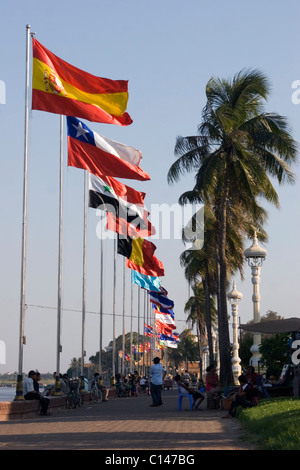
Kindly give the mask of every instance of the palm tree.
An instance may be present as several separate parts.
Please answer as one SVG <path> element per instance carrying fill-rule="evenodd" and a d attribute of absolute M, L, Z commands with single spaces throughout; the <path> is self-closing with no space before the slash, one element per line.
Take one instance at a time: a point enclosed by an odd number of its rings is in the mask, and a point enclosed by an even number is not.
<path fill-rule="evenodd" d="M 206 307 L 207 303 L 205 290 L 202 282 L 195 282 L 194 286 L 192 287 L 194 295 L 189 298 L 185 305 L 185 312 L 189 312 L 187 319 L 187 321 L 191 321 L 193 326 L 195 323 L 197 327 L 198 344 L 199 350 L 199 355 L 200 377 L 202 380 L 203 370 L 203 346 L 206 341 L 208 329 L 206 329 L 207 324 L 206 313 Z M 214 303 L 212 297 L 209 300 L 209 314 L 210 316 L 209 321 L 211 324 L 211 312 L 214 318 L 216 311 L 214 307 Z"/>
<path fill-rule="evenodd" d="M 226 289 L 228 280 L 227 238 L 229 210 L 238 206 L 241 212 L 252 214 L 252 220 L 260 220 L 263 211 L 259 201 L 263 199 L 279 207 L 279 198 L 270 178 L 274 178 L 281 184 L 285 182 L 294 183 L 294 175 L 290 167 L 296 160 L 297 146 L 291 135 L 285 118 L 275 113 L 264 112 L 263 105 L 269 94 L 270 85 L 266 77 L 257 70 L 243 70 L 234 76 L 232 81 L 212 77 L 206 87 L 207 102 L 202 114 L 202 122 L 198 128 L 198 136 L 178 137 L 175 148 L 175 155 L 179 156 L 168 172 L 168 183 L 176 182 L 184 172 L 196 171 L 196 180 L 195 189 L 198 193 L 199 200 L 205 203 L 214 199 L 217 194 L 218 202 L 215 212 L 217 220 L 218 230 L 217 251 L 219 267 L 218 286 L 218 307 L 221 378 L 224 385 L 231 382 L 231 369 Z"/>

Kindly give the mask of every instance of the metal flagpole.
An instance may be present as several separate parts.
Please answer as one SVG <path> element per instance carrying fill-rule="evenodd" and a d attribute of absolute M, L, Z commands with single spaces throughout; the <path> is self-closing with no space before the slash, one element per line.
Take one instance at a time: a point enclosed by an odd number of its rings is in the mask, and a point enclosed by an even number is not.
<path fill-rule="evenodd" d="M 29 111 L 29 66 L 30 44 L 30 25 L 26 25 L 26 61 L 25 84 L 25 128 L 24 151 L 24 164 L 23 187 L 23 212 L 22 235 L 22 250 L 21 273 L 20 312 L 19 349 L 19 356 L 18 373 L 15 400 L 23 400 L 23 346 L 25 343 L 24 329 L 25 311 L 25 284 L 26 262 L 26 245 L 27 223 L 27 179 L 28 157 L 28 133 Z"/>
<path fill-rule="evenodd" d="M 123 257 L 123 319 L 122 338 L 122 348 L 123 352 L 122 359 L 122 367 L 121 365 L 122 374 L 125 374 L 125 304 L 126 298 L 125 294 L 126 290 L 126 259 L 127 258 Z"/>
<path fill-rule="evenodd" d="M 148 346 L 147 362 L 147 366 L 146 370 L 147 374 L 145 375 L 149 375 L 149 372 L 151 364 L 151 335 L 149 338 L 149 334 L 151 331 L 151 329 L 150 328 L 150 332 L 148 332 L 148 340 L 147 340 L 149 347 Z M 150 303 L 148 297 L 147 299 L 147 325 L 151 325 L 151 322 L 149 321 L 149 317 Z"/>
<path fill-rule="evenodd" d="M 131 330 L 130 337 L 130 355 L 131 363 L 135 362 L 134 361 L 134 356 L 132 348 L 133 348 L 133 284 L 131 280 L 131 323 L 130 332 Z"/>
<path fill-rule="evenodd" d="M 101 223 L 100 221 L 101 226 L 100 245 L 101 262 L 100 263 L 100 335 L 99 354 L 99 372 L 101 375 L 102 371 L 102 350 L 103 344 L 102 346 L 103 336 L 103 219 L 101 216 Z"/>
<path fill-rule="evenodd" d="M 114 385 L 115 381 L 115 377 L 116 369 L 115 371 L 116 353 L 116 343 L 115 332 L 116 312 L 116 264 L 117 246 L 116 248 L 117 242 L 117 237 L 115 237 L 114 240 L 114 271 L 113 292 L 113 344 L 112 365 L 112 382 Z"/>
<path fill-rule="evenodd" d="M 149 323 L 152 327 L 152 337 L 151 342 L 150 359 L 150 367 L 149 371 L 150 371 L 152 364 L 154 349 L 155 340 L 154 339 L 155 332 L 154 325 L 153 321 L 152 312 L 153 311 L 151 302 L 149 300 L 149 306 L 150 304 L 149 310 L 150 308 L 149 315 Z"/>
<path fill-rule="evenodd" d="M 62 352 L 61 339 L 61 309 L 62 275 L 62 211 L 63 205 L 62 201 L 63 181 L 63 117 L 61 114 L 60 119 L 60 169 L 59 192 L 59 229 L 58 264 L 58 289 L 57 312 L 57 348 L 56 371 L 55 395 L 61 395 L 61 386 L 59 372 L 60 374 L 60 353 Z"/>
<path fill-rule="evenodd" d="M 138 342 L 138 374 L 140 374 L 140 352 L 141 348 L 140 341 L 140 287 L 138 287 Z"/>
<path fill-rule="evenodd" d="M 84 178 L 84 221 L 83 244 L 83 268 L 82 291 L 82 343 L 81 366 L 81 384 L 80 388 L 82 394 L 84 391 L 84 369 L 85 347 L 85 324 L 86 302 L 86 239 L 87 217 L 87 181 L 88 173 L 89 172 L 85 171 Z"/>
<path fill-rule="evenodd" d="M 146 290 L 144 290 L 144 309 L 143 334 L 143 366 L 142 375 L 145 375 L 145 354 L 147 349 L 146 346 L 145 326 L 146 320 Z M 148 355 L 148 352 L 147 353 Z"/>

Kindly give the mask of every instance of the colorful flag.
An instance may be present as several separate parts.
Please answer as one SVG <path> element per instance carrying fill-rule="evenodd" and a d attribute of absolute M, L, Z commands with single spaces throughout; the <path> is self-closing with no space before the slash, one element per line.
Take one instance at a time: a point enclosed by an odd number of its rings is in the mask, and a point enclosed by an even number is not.
<path fill-rule="evenodd" d="M 152 337 L 153 337 L 153 327 L 151 325 L 145 324 L 145 336 Z"/>
<path fill-rule="evenodd" d="M 144 219 L 148 217 L 148 212 L 144 208 L 143 203 L 139 204 L 131 203 L 125 198 L 118 196 L 113 188 L 102 179 L 90 174 L 89 177 L 89 207 L 97 209 L 98 208 L 107 212 L 111 212 L 115 215 L 119 215 L 122 219 L 126 220 L 130 223 L 135 223 L 143 228 L 147 228 L 147 223 Z M 136 192 L 136 196 L 135 199 L 143 202 L 143 194 Z"/>
<path fill-rule="evenodd" d="M 151 242 L 142 238 L 134 238 L 128 237 L 126 238 L 118 236 L 118 253 L 128 258 L 127 263 L 127 267 L 137 271 L 144 274 L 156 277 L 163 276 L 164 274 L 164 268 L 162 262 L 155 257 L 154 253 L 157 247 Z"/>
<path fill-rule="evenodd" d="M 155 319 L 160 321 L 162 323 L 173 329 L 176 329 L 176 327 L 174 319 L 167 313 L 162 313 L 158 310 L 156 310 L 155 313 Z"/>
<path fill-rule="evenodd" d="M 144 207 L 144 199 L 146 195 L 145 193 L 136 190 L 122 183 L 114 178 L 102 174 L 101 179 L 104 185 L 109 187 L 117 197 L 122 199 L 125 203 L 136 204 L 140 207 Z M 92 177 L 90 174 L 90 179 L 92 178 L 97 179 L 96 175 Z"/>
<path fill-rule="evenodd" d="M 159 291 L 159 288 L 161 283 L 161 279 L 158 277 L 151 276 L 142 274 L 132 269 L 131 274 L 131 282 L 136 284 L 145 289 L 152 291 Z"/>
<path fill-rule="evenodd" d="M 144 220 L 142 224 L 139 219 L 134 219 L 130 221 L 125 219 L 121 217 L 117 217 L 116 215 L 111 212 L 107 213 L 107 229 L 114 232 L 127 236 L 134 237 L 140 237 L 145 238 L 150 236 L 155 235 L 156 231 L 155 227 L 151 224 L 149 220 Z"/>
<path fill-rule="evenodd" d="M 171 335 L 172 333 L 172 328 L 164 323 L 158 320 L 156 320 L 155 323 L 157 333 L 162 334 Z"/>
<path fill-rule="evenodd" d="M 113 80 L 92 75 L 79 69 L 61 59 L 55 55 L 33 38 L 32 107 L 34 109 L 62 115 L 75 116 L 91 121 L 125 126 L 131 124 L 132 120 L 126 111 L 128 100 L 128 81 L 124 80 Z"/>
<path fill-rule="evenodd" d="M 172 308 L 166 309 L 168 308 L 164 308 L 160 305 L 157 305 L 153 303 L 152 304 L 152 308 L 155 310 L 159 309 L 161 311 L 159 312 L 165 313 L 169 313 L 173 319 L 175 318 L 175 314 Z"/>
<path fill-rule="evenodd" d="M 104 175 L 143 181 L 150 180 L 148 173 L 144 172 L 141 168 L 133 163 L 139 161 L 140 156 L 139 151 L 131 147 L 120 144 L 114 145 L 114 142 L 91 130 L 86 124 L 74 117 L 67 117 L 68 143 L 68 165 L 86 170 L 90 173 L 100 177 Z M 123 146 L 122 153 L 119 149 Z"/>
<path fill-rule="evenodd" d="M 172 309 L 174 306 L 174 302 L 167 297 L 158 293 L 154 292 L 150 292 L 149 294 L 150 296 L 150 301 L 159 306 L 166 309 Z"/>

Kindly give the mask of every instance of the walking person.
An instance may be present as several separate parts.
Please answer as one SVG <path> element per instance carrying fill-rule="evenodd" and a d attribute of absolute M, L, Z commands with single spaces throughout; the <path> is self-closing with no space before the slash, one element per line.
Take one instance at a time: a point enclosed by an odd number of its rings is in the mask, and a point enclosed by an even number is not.
<path fill-rule="evenodd" d="M 151 378 L 150 391 L 153 402 L 151 406 L 153 407 L 162 405 L 161 394 L 163 383 L 163 379 L 166 374 L 165 370 L 160 362 L 160 358 L 156 356 L 153 360 L 153 365 L 150 370 Z"/>

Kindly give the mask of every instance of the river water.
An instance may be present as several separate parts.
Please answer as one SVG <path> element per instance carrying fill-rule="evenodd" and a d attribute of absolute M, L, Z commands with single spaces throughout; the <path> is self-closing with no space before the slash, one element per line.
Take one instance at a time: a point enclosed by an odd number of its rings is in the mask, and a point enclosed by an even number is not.
<path fill-rule="evenodd" d="M 0 387 L 0 402 L 8 401 L 12 401 L 14 398 L 16 394 L 16 388 L 14 387 Z"/>

